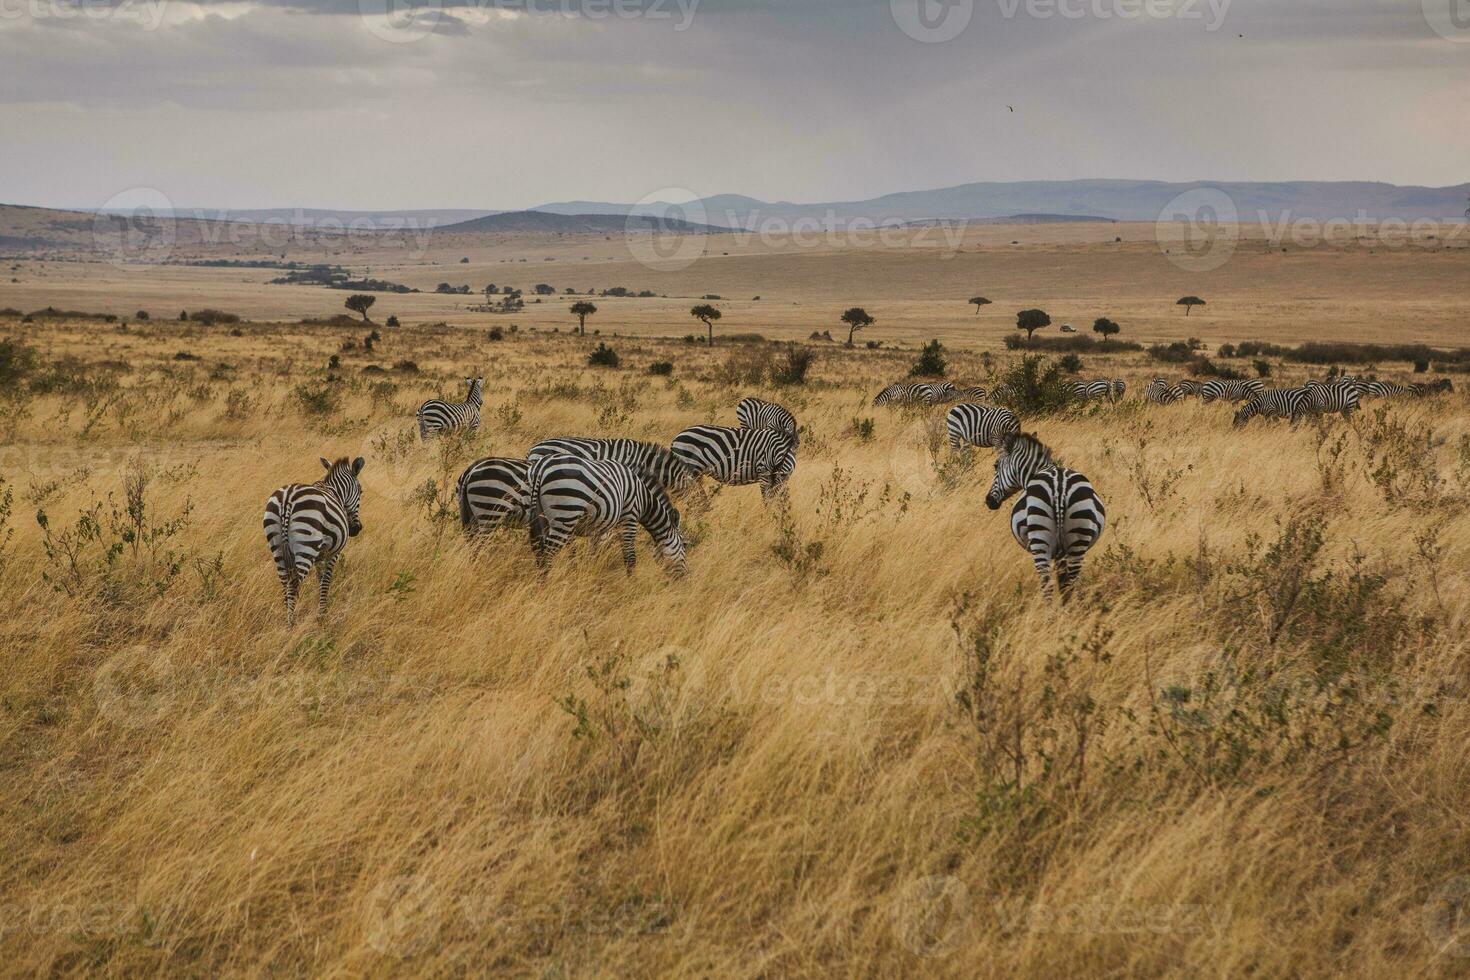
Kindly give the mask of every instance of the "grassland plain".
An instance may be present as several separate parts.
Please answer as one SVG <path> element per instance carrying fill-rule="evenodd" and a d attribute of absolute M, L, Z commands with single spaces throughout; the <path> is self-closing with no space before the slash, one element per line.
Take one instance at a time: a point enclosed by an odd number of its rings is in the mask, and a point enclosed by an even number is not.
<path fill-rule="evenodd" d="M 914 350 L 821 350 L 806 386 L 774 389 L 761 376 L 768 345 L 697 346 L 649 337 L 615 339 L 622 370 L 583 367 L 592 338 L 405 326 L 373 351 L 340 349 L 368 329 L 273 323 L 226 326 L 7 319 L 0 334 L 36 348 L 38 360 L 0 401 L 0 645 L 7 653 L 0 689 L 0 952 L 14 973 L 874 976 L 1463 974 L 1470 963 L 1470 782 L 1465 625 L 1470 606 L 1470 407 L 1464 393 L 1371 408 L 1356 420 L 1232 429 L 1224 406 L 1147 406 L 1138 399 L 1157 367 L 1140 354 L 1087 358 L 1086 374 L 1127 378 L 1128 401 L 1026 421 L 1106 498 L 1110 523 L 1069 606 L 1040 602 L 1030 563 L 984 500 L 990 455 L 952 459 L 935 415 L 873 410 L 871 395 L 906 372 Z M 614 434 L 664 440 L 693 422 L 732 421 L 737 398 L 758 392 L 789 405 L 804 428 L 789 504 L 763 507 L 753 486 L 685 502 L 691 575 L 672 581 L 641 539 L 639 568 L 627 577 L 614 548 L 576 545 L 541 579 L 520 531 L 465 541 L 447 488 L 475 455 L 516 455 L 549 434 Z M 319 456 L 365 455 L 363 533 L 349 545 L 327 612 L 288 629 L 259 521 L 269 491 L 320 474 Z M 485 424 L 477 438 L 422 447 L 411 434 L 413 406 L 434 394 L 457 395 L 470 368 L 487 378 Z M 1015 359 L 1006 352 L 951 351 L 951 378 L 983 382 Z M 643 373 L 659 359 L 674 362 L 670 379 Z M 1306 378 L 1305 366 L 1276 365 L 1279 379 Z"/>

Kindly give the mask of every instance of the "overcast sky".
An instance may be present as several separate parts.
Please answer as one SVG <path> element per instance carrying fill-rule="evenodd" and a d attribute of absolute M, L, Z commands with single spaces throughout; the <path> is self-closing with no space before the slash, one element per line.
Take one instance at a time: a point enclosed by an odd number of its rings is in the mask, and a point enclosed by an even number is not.
<path fill-rule="evenodd" d="M 179 207 L 514 208 L 560 199 L 635 200 L 673 188 L 802 201 L 841 200 L 983 180 L 1131 177 L 1177 180 L 1365 179 L 1446 186 L 1470 180 L 1470 0 L 826 0 L 497 0 L 413 0 L 438 5 L 385 17 L 382 0 L 90 0 L 84 9 L 48 0 L 0 0 L 0 202 L 95 207 L 134 187 L 156 188 Z"/>

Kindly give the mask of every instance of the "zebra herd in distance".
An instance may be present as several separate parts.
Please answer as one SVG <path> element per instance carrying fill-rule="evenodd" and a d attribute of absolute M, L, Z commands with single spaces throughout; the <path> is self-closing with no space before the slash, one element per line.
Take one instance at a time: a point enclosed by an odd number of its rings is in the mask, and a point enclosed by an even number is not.
<path fill-rule="evenodd" d="M 634 568 L 636 529 L 643 526 L 676 576 L 687 571 L 686 548 L 673 498 L 706 477 L 727 485 L 759 484 L 763 500 L 783 489 L 794 472 L 800 439 L 795 415 L 776 403 L 748 396 L 736 406 L 736 427 L 698 424 L 677 434 L 669 446 L 620 438 L 554 438 L 533 445 L 525 458 L 487 457 L 468 465 L 455 486 L 460 518 L 467 532 L 483 532 L 509 524 L 527 524 L 536 561 L 544 569 L 571 537 L 618 533 L 627 569 Z M 1019 418 L 1008 408 L 975 402 L 1009 400 L 1006 388 L 960 387 L 949 381 L 893 384 L 874 397 L 873 405 L 930 406 L 956 402 L 945 416 L 951 449 L 974 445 L 998 449 L 994 481 L 985 502 L 992 510 L 1019 493 L 1010 518 L 1014 538 L 1031 555 L 1046 595 L 1054 578 L 1064 597 L 1079 575 L 1083 558 L 1105 529 L 1105 505 L 1085 476 L 1066 467 L 1036 436 L 1022 433 Z M 348 541 L 363 529 L 359 514 L 363 458 L 320 459 L 326 474 L 316 483 L 287 485 L 269 496 L 262 525 L 283 587 L 288 625 L 303 582 L 315 567 L 319 577 L 318 609 L 324 609 L 336 564 Z M 1454 389 L 1449 380 L 1410 385 L 1344 376 L 1269 391 L 1259 380 L 1153 380 L 1144 391 L 1146 401 L 1165 406 L 1193 396 L 1204 402 L 1246 403 L 1234 414 L 1237 428 L 1256 415 L 1289 419 L 1328 413 L 1352 414 L 1364 397 L 1423 397 Z M 420 438 L 480 428 L 484 378 L 467 378 L 465 402 L 425 401 L 415 415 Z M 1127 388 L 1120 379 L 1068 382 L 1067 391 L 1078 400 L 1121 401 Z"/>

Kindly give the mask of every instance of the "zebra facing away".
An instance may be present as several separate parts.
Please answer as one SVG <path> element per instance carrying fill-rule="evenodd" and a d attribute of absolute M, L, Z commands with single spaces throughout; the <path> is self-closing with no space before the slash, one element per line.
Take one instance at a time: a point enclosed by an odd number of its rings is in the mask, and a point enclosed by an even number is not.
<path fill-rule="evenodd" d="M 799 443 L 797 422 L 795 416 L 783 406 L 754 397 L 746 397 L 738 403 L 736 413 L 738 427 L 745 429 L 771 429 L 787 433 L 791 436 L 794 442 Z"/>
<path fill-rule="evenodd" d="M 1053 573 L 1064 600 L 1080 572 L 1084 556 L 1104 532 L 1106 516 L 1103 502 L 1085 476 L 1062 465 L 1034 435 L 1018 434 L 1006 437 L 995 465 L 995 480 L 985 500 L 990 510 L 997 510 L 1006 499 L 1019 492 L 1020 496 L 1012 509 L 1011 527 L 1015 540 L 1031 555 L 1045 596 L 1051 595 Z"/>
<path fill-rule="evenodd" d="M 682 431 L 672 441 L 672 452 L 688 467 L 700 476 L 707 474 L 720 483 L 731 485 L 760 484 L 762 497 L 766 499 L 790 478 L 796 465 L 794 438 L 785 433 L 769 429 L 741 429 L 701 424 Z"/>
<path fill-rule="evenodd" d="M 314 566 L 319 570 L 319 614 L 325 610 L 326 600 L 337 560 L 348 540 L 362 531 L 359 510 L 362 489 L 357 477 L 365 464 L 362 457 L 350 461 L 345 458 L 332 462 L 322 457 L 320 461 L 327 472 L 322 480 L 313 484 L 290 484 L 275 491 L 268 499 L 264 513 L 263 527 L 283 587 L 288 627 L 294 624 L 295 603 L 302 583 Z"/>
<path fill-rule="evenodd" d="M 1017 417 L 1008 409 L 962 403 L 951 408 L 947 413 L 946 422 L 951 450 L 958 450 L 964 445 L 999 447 L 1006 436 L 1019 433 L 1020 429 Z"/>
<path fill-rule="evenodd" d="M 611 460 L 640 469 L 669 492 L 678 492 L 693 482 L 699 475 L 666 447 L 658 444 L 623 438 L 600 438 L 566 437 L 545 440 L 532 447 L 527 454 L 530 463 L 545 455 L 562 454 L 597 460 Z"/>
<path fill-rule="evenodd" d="M 639 525 L 645 528 L 675 575 L 683 575 L 687 569 L 685 542 L 680 530 L 679 515 L 663 488 L 637 468 L 612 460 L 593 460 L 561 454 L 549 454 L 532 461 L 528 476 L 530 495 L 530 541 L 539 565 L 544 569 L 573 535 L 596 537 L 613 530 L 619 535 L 625 567 L 631 574 L 636 562 L 635 541 Z"/>
<path fill-rule="evenodd" d="M 1168 405 L 1180 401 L 1184 396 L 1184 392 L 1176 385 L 1171 385 L 1165 378 L 1154 378 L 1145 389 L 1145 399 L 1153 404 Z"/>
<path fill-rule="evenodd" d="M 461 403 L 451 403 L 433 399 L 424 402 L 417 411 L 416 416 L 421 439 L 427 441 L 430 437 L 446 430 L 461 429 L 473 432 L 479 429 L 483 399 L 483 378 L 465 379 L 468 390 L 466 401 Z"/>
<path fill-rule="evenodd" d="M 1209 403 L 1219 400 L 1234 402 L 1246 401 L 1265 390 L 1263 382 L 1253 379 L 1248 380 L 1214 380 L 1206 383 L 1198 390 L 1202 402 Z"/>
<path fill-rule="evenodd" d="M 1110 380 L 1100 380 L 1094 381 L 1076 380 L 1065 384 L 1064 387 L 1071 396 L 1082 401 L 1105 400 L 1116 400 L 1118 390 L 1115 386 L 1123 383 Z"/>
<path fill-rule="evenodd" d="M 530 511 L 529 460 L 490 457 L 473 462 L 460 476 L 457 485 L 457 495 L 461 520 L 466 532 L 481 532 L 528 520 Z"/>
<path fill-rule="evenodd" d="M 1294 426 L 1302 417 L 1314 411 L 1314 399 L 1306 388 L 1268 389 L 1256 395 L 1234 414 L 1233 425 L 1238 428 L 1243 426 L 1254 416 L 1285 418 Z"/>

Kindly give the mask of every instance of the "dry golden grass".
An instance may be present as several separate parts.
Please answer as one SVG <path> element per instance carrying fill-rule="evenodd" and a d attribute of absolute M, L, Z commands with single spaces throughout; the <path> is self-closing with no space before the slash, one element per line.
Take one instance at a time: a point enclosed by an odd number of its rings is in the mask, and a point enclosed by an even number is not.
<path fill-rule="evenodd" d="M 985 509 L 989 453 L 966 470 L 938 448 L 932 417 L 872 410 L 871 394 L 904 372 L 913 352 L 824 351 L 806 388 L 775 390 L 720 381 L 731 350 L 621 338 L 622 371 L 581 368 L 589 342 L 525 332 L 496 344 L 463 330 L 387 332 L 377 362 L 414 358 L 425 373 L 362 376 L 363 355 L 347 354 L 331 413 L 307 415 L 295 391 L 317 387 L 346 330 L 254 325 L 241 333 L 156 321 L 121 333 L 92 324 L 3 322 L 0 331 L 57 357 L 130 365 L 90 408 L 53 393 L 0 400 L 0 472 L 13 495 L 0 589 L 6 672 L 0 683 L 0 950 L 14 973 L 827 976 L 1433 975 L 1462 973 L 1468 961 L 1466 623 L 1470 605 L 1470 407 L 1462 393 L 1296 430 L 1260 423 L 1234 433 L 1221 406 L 1151 407 L 1136 401 L 1154 368 L 1138 356 L 1088 360 L 1088 374 L 1127 377 L 1130 401 L 1029 423 L 1105 496 L 1111 520 L 1070 606 L 1045 603 L 1004 518 Z M 519 531 L 473 546 L 439 513 L 443 487 L 472 455 L 518 454 L 544 435 L 616 433 L 663 440 L 693 422 L 732 421 L 737 398 L 759 390 L 789 405 L 805 429 L 788 511 L 763 507 L 753 486 L 686 506 L 691 575 L 670 580 L 641 538 L 638 570 L 626 577 L 615 549 L 576 544 L 540 579 Z M 259 517 L 271 489 L 318 475 L 317 456 L 366 455 L 363 534 L 349 545 L 326 615 L 287 628 Z M 471 366 L 487 375 L 486 426 L 469 446 L 404 441 L 418 400 L 457 388 Z M 149 526 L 189 515 L 176 532 L 103 560 L 110 506 L 141 471 Z M 98 499 L 104 528 L 71 573 L 31 515 L 44 509 L 53 543 Z M 952 354 L 952 377 L 984 380 L 979 354 Z M 640 373 L 660 358 L 677 364 L 671 381 Z"/>

